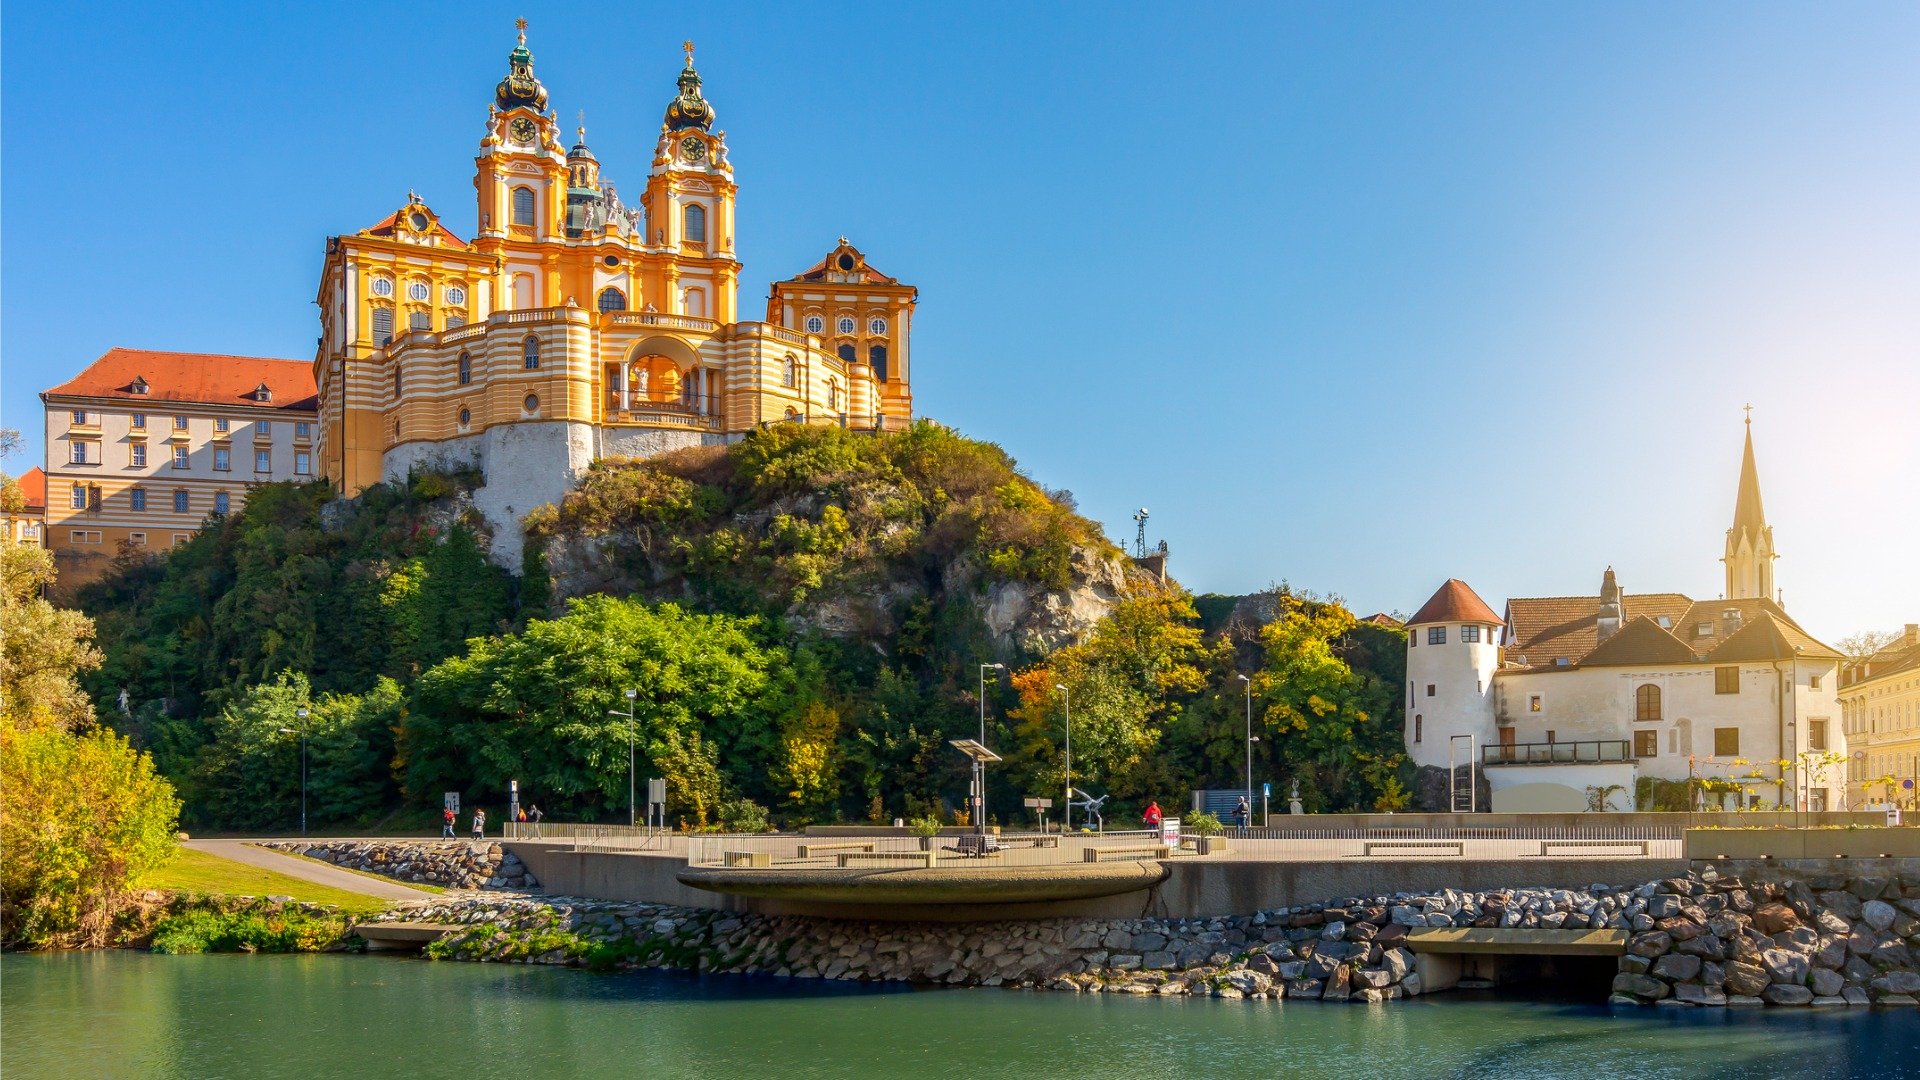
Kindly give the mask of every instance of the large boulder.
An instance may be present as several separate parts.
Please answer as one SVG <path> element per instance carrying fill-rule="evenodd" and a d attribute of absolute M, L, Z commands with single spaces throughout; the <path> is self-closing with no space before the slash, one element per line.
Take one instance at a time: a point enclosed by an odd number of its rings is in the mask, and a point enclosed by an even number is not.
<path fill-rule="evenodd" d="M 1653 965 L 1652 974 L 1673 982 L 1684 982 L 1694 978 L 1701 972 L 1702 960 L 1696 956 L 1678 953 L 1670 953 L 1659 958 Z"/>
<path fill-rule="evenodd" d="M 1783 903 L 1773 902 L 1762 905 L 1752 914 L 1752 925 L 1762 934 L 1771 935 L 1788 931 L 1801 925 L 1801 921 L 1792 908 Z"/>
<path fill-rule="evenodd" d="M 1772 981 L 1768 971 L 1760 966 L 1739 961 L 1730 961 L 1725 966 L 1725 988 L 1729 993 L 1744 996 L 1759 996 Z"/>
<path fill-rule="evenodd" d="M 1776 984 L 1768 987 L 1760 997 L 1769 1004 L 1778 1005 L 1802 1005 L 1810 1003 L 1814 995 L 1810 989 L 1804 986 L 1797 986 Z"/>
<path fill-rule="evenodd" d="M 1667 997 L 1671 992 L 1669 987 L 1664 981 L 1648 976 L 1623 972 L 1615 976 L 1612 986 L 1613 993 L 1629 995 L 1639 1000 L 1652 1001 Z"/>
<path fill-rule="evenodd" d="M 1895 908 L 1881 900 L 1867 900 L 1862 906 L 1861 918 L 1876 931 L 1883 932 L 1889 930 L 1898 914 Z"/>

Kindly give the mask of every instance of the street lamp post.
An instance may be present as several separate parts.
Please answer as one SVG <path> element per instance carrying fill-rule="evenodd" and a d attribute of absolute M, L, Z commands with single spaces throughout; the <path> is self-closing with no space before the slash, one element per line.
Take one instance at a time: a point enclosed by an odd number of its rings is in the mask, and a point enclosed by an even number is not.
<path fill-rule="evenodd" d="M 1252 793 L 1251 786 L 1253 745 L 1256 739 L 1251 730 L 1251 683 L 1249 678 L 1243 674 L 1236 677 L 1245 685 L 1245 704 L 1246 730 L 1245 753 L 1245 804 L 1247 808 L 1247 825 L 1251 825 L 1251 801 Z"/>
<path fill-rule="evenodd" d="M 636 808 L 636 780 L 634 720 L 634 709 L 638 691 L 630 688 L 623 692 L 628 705 L 626 711 L 608 710 L 608 716 L 626 717 L 629 746 L 629 828 L 634 827 L 637 821 Z"/>
<path fill-rule="evenodd" d="M 984 763 L 977 758 L 974 763 L 975 783 L 975 801 L 973 809 L 975 820 L 976 832 L 984 836 L 986 831 L 985 811 Z M 1005 666 L 1001 663 L 992 663 L 979 665 L 979 713 L 980 719 L 979 738 L 981 747 L 986 746 L 986 706 L 984 692 L 985 671 L 992 670 L 1005 671 Z"/>
<path fill-rule="evenodd" d="M 300 832 L 303 839 L 307 834 L 307 764 L 306 733 L 307 723 L 310 713 L 309 708 L 301 707 L 295 711 L 300 723 L 300 728 L 297 733 L 292 729 L 281 727 L 276 730 L 284 734 L 298 734 L 300 738 L 301 754 L 301 801 Z"/>
<path fill-rule="evenodd" d="M 1062 684 L 1056 684 L 1055 688 L 1063 693 L 1065 706 L 1065 820 L 1063 832 L 1071 832 L 1072 785 L 1071 780 L 1071 704 L 1070 689 Z"/>

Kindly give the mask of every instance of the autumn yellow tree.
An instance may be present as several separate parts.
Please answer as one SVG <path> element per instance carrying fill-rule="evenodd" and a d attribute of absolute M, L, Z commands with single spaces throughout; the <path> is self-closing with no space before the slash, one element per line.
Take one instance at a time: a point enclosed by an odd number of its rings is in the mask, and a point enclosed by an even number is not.
<path fill-rule="evenodd" d="M 79 672 L 99 666 L 102 656 L 93 645 L 94 623 L 81 612 L 57 608 L 43 597 L 55 579 L 52 552 L 30 545 L 0 544 L 0 716 L 10 723 L 51 722 L 73 731 L 93 722 L 94 708 L 76 680 Z"/>

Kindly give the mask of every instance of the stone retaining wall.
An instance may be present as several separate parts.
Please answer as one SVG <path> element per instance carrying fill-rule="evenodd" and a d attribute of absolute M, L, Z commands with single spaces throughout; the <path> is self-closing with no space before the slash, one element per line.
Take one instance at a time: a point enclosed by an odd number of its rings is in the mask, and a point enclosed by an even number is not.
<path fill-rule="evenodd" d="M 1059 919 L 957 924 L 847 921 L 569 898 L 464 897 L 418 904 L 383 917 L 465 924 L 435 950 L 448 958 L 621 967 L 676 967 L 708 972 L 955 985 L 1031 987 L 1068 991 L 1377 1003 L 1426 993 L 1416 956 L 1404 944 L 1409 929 L 1432 926 L 1559 929 L 1617 928 L 1632 934 L 1613 986 L 1615 1003 L 1685 1005 L 1913 1004 L 1920 985 L 1913 950 L 1920 940 L 1920 878 L 1739 881 L 1707 869 L 1697 875 L 1629 886 L 1400 894 L 1292 907 L 1233 917 L 1182 919 Z"/>
<path fill-rule="evenodd" d="M 539 883 L 518 857 L 497 843 L 442 840 L 413 842 L 379 841 L 263 842 L 260 846 L 416 884 L 427 884 L 456 889 L 504 889 L 520 891 L 538 890 Z"/>

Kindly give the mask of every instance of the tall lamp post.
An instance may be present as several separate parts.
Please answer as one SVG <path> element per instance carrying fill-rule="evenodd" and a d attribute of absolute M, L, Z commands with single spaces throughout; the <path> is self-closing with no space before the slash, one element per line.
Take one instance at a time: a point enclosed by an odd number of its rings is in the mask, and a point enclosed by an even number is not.
<path fill-rule="evenodd" d="M 626 711 L 608 710 L 608 715 L 626 718 L 628 722 L 627 729 L 629 748 L 629 828 L 636 826 L 636 781 L 634 721 L 634 712 L 637 690 L 629 688 L 623 692 L 628 705 Z"/>
<path fill-rule="evenodd" d="M 1071 705 L 1070 689 L 1062 684 L 1056 684 L 1055 688 L 1063 693 L 1065 708 L 1065 820 L 1063 832 L 1071 832 L 1072 785 L 1071 778 Z"/>
<path fill-rule="evenodd" d="M 1236 677 L 1244 684 L 1245 691 L 1246 740 L 1245 745 L 1245 803 L 1247 807 L 1247 825 L 1251 825 L 1251 801 L 1252 793 L 1251 786 L 1252 768 L 1251 761 L 1254 741 L 1257 741 L 1251 730 L 1251 683 L 1249 678 L 1243 674 Z"/>
<path fill-rule="evenodd" d="M 986 831 L 985 810 L 984 763 L 977 758 L 974 764 L 976 800 L 973 809 L 975 820 L 976 832 L 984 836 Z M 989 670 L 1005 671 L 1005 666 L 1001 663 L 992 663 L 979 665 L 979 708 L 980 722 L 979 735 L 980 745 L 984 748 L 986 744 L 986 706 L 984 692 L 985 673 Z"/>
<path fill-rule="evenodd" d="M 300 723 L 299 735 L 301 750 L 301 802 L 300 831 L 302 838 L 306 837 L 308 832 L 307 813 L 307 726 L 310 710 L 303 706 L 295 711 Z M 279 728 L 280 733 L 294 734 L 293 729 Z"/>

